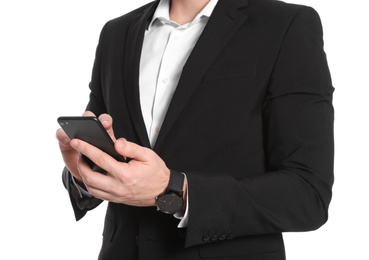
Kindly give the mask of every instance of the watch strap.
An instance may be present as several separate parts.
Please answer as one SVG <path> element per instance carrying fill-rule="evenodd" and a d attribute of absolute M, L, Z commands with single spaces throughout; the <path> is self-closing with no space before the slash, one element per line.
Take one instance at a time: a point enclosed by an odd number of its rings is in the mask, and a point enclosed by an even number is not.
<path fill-rule="evenodd" d="M 170 178 L 167 190 L 167 192 L 174 192 L 180 194 L 181 197 L 183 193 L 184 178 L 185 178 L 183 173 L 177 171 L 171 170 L 170 171 Z"/>

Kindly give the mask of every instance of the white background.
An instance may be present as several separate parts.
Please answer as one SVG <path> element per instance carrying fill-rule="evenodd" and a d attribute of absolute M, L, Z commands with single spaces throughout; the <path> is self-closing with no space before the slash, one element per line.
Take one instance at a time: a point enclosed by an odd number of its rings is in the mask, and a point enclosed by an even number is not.
<path fill-rule="evenodd" d="M 141 0 L 130 1 L 116 0 L 66 0 L 62 1 L 48 0 L 13 0 L 0 2 L 0 49 L 1 125 L 0 129 L 1 167 L 0 259 L 96 259 L 100 248 L 104 214 L 106 202 L 76 224 L 70 203 L 61 181 L 62 160 L 59 154 L 58 145 L 54 136 L 57 128 L 56 117 L 63 115 L 81 115 L 88 101 L 88 87 L 95 50 L 101 28 L 109 19 L 119 16 L 148 2 Z M 368 35 L 369 21 L 364 0 L 337 1 L 319 0 L 294 0 L 293 2 L 312 6 L 320 13 L 324 28 L 325 46 L 336 92 L 334 98 L 336 113 L 335 133 L 336 137 L 336 154 L 334 195 L 330 210 L 330 218 L 327 224 L 317 231 L 305 233 L 294 233 L 284 234 L 288 260 L 351 259 L 369 259 L 368 245 L 369 222 L 368 120 L 369 70 Z"/>

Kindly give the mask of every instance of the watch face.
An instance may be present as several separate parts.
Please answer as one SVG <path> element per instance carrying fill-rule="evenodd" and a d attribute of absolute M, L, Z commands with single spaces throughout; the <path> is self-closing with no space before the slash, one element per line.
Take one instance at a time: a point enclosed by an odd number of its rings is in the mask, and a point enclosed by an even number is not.
<path fill-rule="evenodd" d="M 182 209 L 183 205 L 183 198 L 174 193 L 170 193 L 168 194 L 164 194 L 164 195 L 159 197 L 157 201 L 158 206 L 161 211 L 168 214 L 174 214 Z"/>

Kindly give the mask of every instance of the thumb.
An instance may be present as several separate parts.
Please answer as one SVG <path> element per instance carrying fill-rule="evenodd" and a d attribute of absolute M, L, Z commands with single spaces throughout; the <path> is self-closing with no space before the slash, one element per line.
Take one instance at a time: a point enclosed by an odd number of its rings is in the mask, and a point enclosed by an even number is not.
<path fill-rule="evenodd" d="M 130 142 L 123 138 L 119 138 L 115 143 L 115 148 L 118 153 L 127 158 L 129 158 L 133 159 L 137 161 L 148 161 L 151 150 L 147 148 L 143 147 L 132 142 Z"/>
<path fill-rule="evenodd" d="M 99 117 L 99 119 L 102 124 L 114 142 L 116 141 L 115 135 L 113 129 L 113 121 L 112 117 L 108 114 L 101 114 Z"/>

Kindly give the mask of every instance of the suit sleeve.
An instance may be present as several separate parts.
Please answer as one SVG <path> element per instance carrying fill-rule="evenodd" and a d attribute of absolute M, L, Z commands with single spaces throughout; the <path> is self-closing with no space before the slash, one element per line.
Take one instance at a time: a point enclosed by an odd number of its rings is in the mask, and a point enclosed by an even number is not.
<path fill-rule="evenodd" d="M 94 62 L 91 81 L 89 85 L 91 91 L 90 94 L 90 99 L 86 109 L 93 112 L 97 117 L 101 114 L 106 112 L 105 104 L 102 93 L 101 82 L 100 66 L 101 62 L 101 51 L 103 43 L 103 36 L 105 29 L 107 25 L 105 25 L 100 35 L 99 43 L 96 50 L 95 60 Z M 70 200 L 74 211 L 75 217 L 77 221 L 84 217 L 87 212 L 97 207 L 97 206 L 103 201 L 95 198 L 85 197 L 81 196 L 79 192 L 77 187 L 73 183 L 71 174 L 65 166 L 63 171 L 62 176 L 63 183 L 69 194 Z"/>
<path fill-rule="evenodd" d="M 333 89 L 325 54 L 323 49 L 322 30 L 320 18 L 312 8 L 302 7 L 295 16 L 287 29 L 271 74 L 267 92 L 263 104 L 263 112 L 266 172 L 258 175 L 246 175 L 241 179 L 236 179 L 225 173 L 210 177 L 199 172 L 186 172 L 189 184 L 190 216 L 186 236 L 186 247 L 211 241 L 207 238 L 219 235 L 230 239 L 243 236 L 305 231 L 317 229 L 327 221 L 333 181 L 333 125 L 334 113 L 332 105 L 332 97 Z"/>
<path fill-rule="evenodd" d="M 109 23 L 106 23 L 101 32 L 99 42 L 96 50 L 95 59 L 92 72 L 92 77 L 89 85 L 90 91 L 89 103 L 85 109 L 91 111 L 97 116 L 107 112 L 104 99 L 103 97 L 102 88 L 101 70 L 102 52 L 104 42 L 103 40 L 105 31 Z"/>

